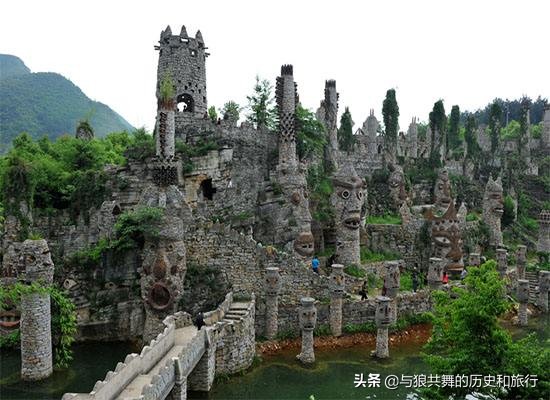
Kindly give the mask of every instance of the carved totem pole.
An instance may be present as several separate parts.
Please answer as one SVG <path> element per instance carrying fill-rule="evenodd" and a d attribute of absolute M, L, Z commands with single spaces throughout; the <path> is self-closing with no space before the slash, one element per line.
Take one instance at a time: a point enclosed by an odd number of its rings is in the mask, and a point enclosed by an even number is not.
<path fill-rule="evenodd" d="M 484 222 L 489 226 L 490 232 L 490 245 L 494 247 L 502 246 L 501 218 L 503 214 L 503 191 L 500 177 L 495 180 L 490 177 L 485 188 L 483 202 L 483 212 L 482 217 Z"/>
<path fill-rule="evenodd" d="M 277 336 L 278 328 L 278 296 L 281 286 L 281 281 L 278 267 L 268 267 L 266 270 L 265 283 L 266 281 L 266 320 L 265 335 L 267 339 L 273 339 Z"/>
<path fill-rule="evenodd" d="M 299 317 L 302 339 L 301 352 L 297 357 L 297 359 L 306 364 L 310 364 L 315 362 L 313 332 L 315 328 L 317 319 L 317 312 L 314 299 L 309 297 L 301 298 L 301 306 L 299 310 Z"/>

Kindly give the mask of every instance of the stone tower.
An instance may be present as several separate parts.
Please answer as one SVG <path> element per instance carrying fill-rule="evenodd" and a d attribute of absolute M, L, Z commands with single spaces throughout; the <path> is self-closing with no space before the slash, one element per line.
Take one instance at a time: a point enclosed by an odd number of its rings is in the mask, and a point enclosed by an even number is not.
<path fill-rule="evenodd" d="M 411 124 L 409 126 L 407 134 L 408 142 L 408 154 L 410 158 L 417 158 L 418 154 L 418 128 L 416 120 L 416 117 L 413 117 Z"/>
<path fill-rule="evenodd" d="M 543 253 L 550 253 L 550 210 L 542 210 L 539 215 L 539 232 L 537 244 L 536 248 L 538 252 Z"/>
<path fill-rule="evenodd" d="M 366 134 L 368 139 L 368 151 L 371 155 L 377 153 L 377 132 L 379 127 L 379 123 L 377 119 L 374 114 L 374 109 L 371 109 L 368 116 L 363 125 L 363 130 Z"/>
<path fill-rule="evenodd" d="M 157 73 L 157 98 L 162 80 L 169 77 L 174 84 L 177 107 L 176 118 L 176 128 L 177 132 L 187 123 L 194 119 L 203 118 L 207 110 L 206 74 L 205 67 L 205 62 L 208 55 L 201 32 L 198 30 L 194 38 L 187 35 L 186 27 L 183 26 L 179 35 L 173 35 L 169 25 L 165 30 L 161 32 L 159 45 L 154 48 L 159 51 L 159 59 Z"/>
<path fill-rule="evenodd" d="M 544 111 L 543 124 L 543 128 L 541 138 L 541 147 L 546 148 L 550 148 L 550 103 L 545 105 Z"/>
<path fill-rule="evenodd" d="M 322 121 L 326 129 L 329 140 L 326 148 L 325 161 L 335 169 L 337 166 L 338 143 L 337 134 L 337 125 L 338 103 L 339 94 L 337 93 L 335 80 L 327 80 L 325 83 L 324 98 L 321 102 L 320 107 L 317 112 L 317 118 Z"/>
<path fill-rule="evenodd" d="M 52 358 L 51 315 L 50 295 L 46 293 L 35 292 L 21 296 L 21 319 L 20 323 L 21 341 L 21 376 L 23 380 L 32 381 L 44 379 L 51 375 L 53 371 Z M 39 282 L 47 287 L 53 283 L 54 267 L 47 242 L 42 240 L 27 240 L 22 244 L 21 255 L 21 263 L 24 268 L 24 276 L 18 278 L 27 283 Z"/>
<path fill-rule="evenodd" d="M 483 203 L 483 209 L 482 220 L 489 226 L 490 232 L 490 245 L 496 247 L 502 245 L 501 218 L 503 214 L 503 190 L 500 176 L 495 181 L 490 176 L 485 189 Z"/>
<path fill-rule="evenodd" d="M 276 84 L 276 97 L 280 123 L 279 148 L 279 168 L 284 169 L 295 169 L 297 165 L 296 148 L 296 109 L 298 102 L 297 87 L 293 77 L 293 69 L 292 65 L 283 65 L 281 68 L 281 76 L 277 77 Z"/>

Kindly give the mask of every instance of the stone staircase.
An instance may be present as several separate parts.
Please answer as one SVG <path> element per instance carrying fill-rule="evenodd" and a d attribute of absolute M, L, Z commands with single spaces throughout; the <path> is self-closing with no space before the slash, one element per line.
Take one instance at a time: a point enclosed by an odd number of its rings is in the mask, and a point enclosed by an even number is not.
<path fill-rule="evenodd" d="M 225 314 L 222 321 L 229 323 L 236 321 L 240 321 L 243 317 L 247 316 L 250 303 L 248 302 L 235 302 L 231 304 L 229 310 Z"/>
<path fill-rule="evenodd" d="M 538 272 L 530 271 L 526 271 L 525 273 L 525 277 L 529 282 L 529 303 L 536 304 L 537 304 L 538 296 L 538 286 L 539 282 L 538 276 Z"/>

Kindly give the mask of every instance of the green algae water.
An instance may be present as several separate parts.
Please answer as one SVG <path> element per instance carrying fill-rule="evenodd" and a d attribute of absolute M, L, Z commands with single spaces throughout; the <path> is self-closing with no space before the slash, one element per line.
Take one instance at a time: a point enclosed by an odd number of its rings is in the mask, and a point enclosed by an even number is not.
<path fill-rule="evenodd" d="M 53 399 L 59 400 L 65 392 L 90 392 L 97 381 L 103 379 L 108 371 L 114 369 L 118 361 L 123 361 L 126 355 L 137 350 L 130 342 L 94 342 L 82 344 L 74 344 L 73 349 L 74 358 L 69 369 L 60 371 L 54 371 L 53 375 L 44 381 L 36 382 L 25 382 L 20 380 L 21 359 L 19 350 L 0 351 L 0 400 L 30 400 L 34 399 L 47 400 Z"/>

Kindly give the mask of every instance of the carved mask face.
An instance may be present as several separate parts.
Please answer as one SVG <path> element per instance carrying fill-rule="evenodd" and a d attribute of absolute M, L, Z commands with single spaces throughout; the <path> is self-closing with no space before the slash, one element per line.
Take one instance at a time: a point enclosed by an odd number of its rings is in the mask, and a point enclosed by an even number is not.
<path fill-rule="evenodd" d="M 450 222 L 449 226 L 439 225 L 434 226 L 434 230 L 432 231 L 434 244 L 435 247 L 434 252 L 435 256 L 446 260 L 446 265 L 452 269 L 453 268 L 462 267 L 462 241 L 460 231 L 457 222 Z"/>
<path fill-rule="evenodd" d="M 405 189 L 405 183 L 402 169 L 396 168 L 391 174 L 388 181 L 389 186 L 391 195 L 394 203 L 398 208 L 406 201 L 407 195 Z"/>
<path fill-rule="evenodd" d="M 304 257 L 309 257 L 313 255 L 314 249 L 314 240 L 313 235 L 309 232 L 302 232 L 297 237 L 294 242 L 294 250 L 300 255 Z"/>
<path fill-rule="evenodd" d="M 362 180 L 356 176 L 346 180 L 336 179 L 333 180 L 335 188 L 335 202 L 336 214 L 340 221 L 347 229 L 356 230 L 359 228 L 360 224 L 361 211 L 364 200 L 363 188 L 364 184 L 363 180 Z"/>
<path fill-rule="evenodd" d="M 391 322 L 390 304 L 389 301 L 377 301 L 377 306 L 376 310 L 375 317 L 378 323 L 382 325 L 389 325 Z"/>
<path fill-rule="evenodd" d="M 500 219 L 503 213 L 503 191 L 502 186 L 499 178 L 494 182 L 491 178 L 487 185 L 486 190 L 484 196 L 484 208 L 488 208 L 494 216 L 498 219 Z"/>
<path fill-rule="evenodd" d="M 266 291 L 268 295 L 272 296 L 276 296 L 278 293 L 280 289 L 281 284 L 280 283 L 280 277 L 278 271 L 272 271 L 268 270 L 266 273 L 266 279 L 265 277 L 266 287 Z"/>
<path fill-rule="evenodd" d="M 302 307 L 301 311 L 300 312 L 300 322 L 302 329 L 309 330 L 313 330 L 315 327 L 316 323 L 316 319 L 317 313 L 315 307 L 311 306 L 307 306 L 309 307 Z"/>
<path fill-rule="evenodd" d="M 438 175 L 438 179 L 437 179 L 434 191 L 435 200 L 436 204 L 440 205 L 442 208 L 446 209 L 449 205 L 452 200 L 451 197 L 450 183 L 448 174 L 448 170 L 442 170 Z"/>
<path fill-rule="evenodd" d="M 345 281 L 343 273 L 343 270 L 335 270 L 334 267 L 332 273 L 330 277 L 330 281 L 331 291 L 338 293 L 343 293 L 345 288 Z"/>

